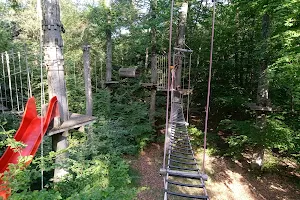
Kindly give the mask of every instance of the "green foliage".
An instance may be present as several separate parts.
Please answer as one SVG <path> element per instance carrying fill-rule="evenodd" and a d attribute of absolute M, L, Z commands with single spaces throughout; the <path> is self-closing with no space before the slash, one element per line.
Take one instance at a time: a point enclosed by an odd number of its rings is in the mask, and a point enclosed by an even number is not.
<path fill-rule="evenodd" d="M 21 143 L 14 140 L 13 138 L 15 131 L 16 128 L 17 130 L 17 124 L 19 124 L 20 120 L 18 117 L 12 114 L 4 114 L 4 113 L 0 115 L 0 154 L 1 156 L 5 149 L 6 148 L 9 146 L 16 150 L 16 151 L 20 148 L 24 147 L 24 144 Z"/>
<path fill-rule="evenodd" d="M 280 159 L 279 158 L 274 156 L 273 154 L 272 156 L 272 152 L 268 151 L 265 152 L 264 160 L 263 171 L 271 172 L 275 172 L 278 171 L 278 165 L 280 161 Z"/>
<path fill-rule="evenodd" d="M 62 22 L 66 31 L 63 35 L 66 79 L 70 112 L 85 113 L 85 104 L 81 46 L 86 42 L 92 45 L 91 56 L 94 109 L 93 113 L 99 120 L 90 128 L 87 137 L 75 131 L 70 138 L 70 158 L 66 163 L 71 173 L 56 187 L 47 179 L 47 190 L 35 191 L 40 178 L 39 173 L 42 163 L 39 152 L 29 169 L 20 170 L 21 165 L 12 166 L 11 175 L 15 176 L 11 184 L 13 191 L 12 199 L 134 199 L 137 189 L 130 187 L 131 179 L 128 174 L 128 165 L 120 158 L 122 154 L 135 154 L 153 139 L 153 132 L 148 117 L 147 93 L 139 85 L 140 80 L 125 79 L 111 90 L 102 89 L 98 90 L 101 76 L 103 81 L 105 72 L 105 42 L 107 29 L 112 30 L 113 50 L 113 78 L 116 79 L 117 70 L 124 66 L 144 67 L 145 49 L 150 50 L 150 27 L 156 27 L 156 44 L 157 54 L 167 53 L 170 1 L 157 0 L 156 17 L 147 11 L 141 12 L 140 8 L 148 8 L 149 1 L 114 1 L 110 10 L 103 5 L 104 1 L 88 5 L 78 5 L 72 0 L 62 0 L 61 5 Z M 294 157 L 300 160 L 300 124 L 299 33 L 299 0 L 256 0 L 252 1 L 234 0 L 227 4 L 218 3 L 213 60 L 212 99 L 210 117 L 212 130 L 218 124 L 227 145 L 226 155 L 235 156 L 259 143 L 268 149 L 276 149 L 281 154 Z M 212 7 L 195 0 L 190 0 L 189 7 L 186 37 L 186 43 L 193 51 L 191 77 L 194 90 L 191 107 L 204 111 L 207 88 L 207 78 L 210 44 Z M 36 1 L 10 1 L 7 5 L 0 1 L 0 48 L 2 52 L 12 47 L 21 50 L 21 43 L 28 43 L 33 54 L 29 56 L 29 65 L 37 66 L 37 52 L 39 41 L 39 23 L 36 17 Z M 259 132 L 253 120 L 254 114 L 246 111 L 246 103 L 256 101 L 259 70 L 265 57 L 268 57 L 268 74 L 272 104 L 281 111 L 270 115 L 267 121 L 267 126 L 263 133 Z M 1 147 L 11 146 L 17 149 L 23 146 L 12 139 L 14 132 L 18 127 L 19 119 L 12 115 L 0 115 L 3 128 L 0 133 Z M 54 152 L 50 152 L 50 141 L 47 141 L 47 156 L 43 159 L 43 167 L 50 178 L 53 167 Z M 262 34 L 262 17 L 267 12 L 271 20 L 269 37 L 265 49 Z M 203 133 L 194 127 L 190 127 L 189 131 L 192 136 L 192 143 L 200 147 L 203 143 Z M 38 67 L 32 69 L 33 94 L 39 94 L 41 87 Z M 157 97 L 157 121 L 164 121 L 165 97 Z M 173 44 L 175 44 L 177 31 L 179 1 L 175 3 L 173 35 Z M 272 159 L 265 167 L 270 168 L 275 165 Z M 214 142 L 213 134 L 209 133 L 208 138 Z M 111 23 L 107 23 L 109 14 L 111 15 Z"/>
<path fill-rule="evenodd" d="M 15 130 L 17 129 L 20 122 L 20 117 L 16 115 L 9 113 L 3 113 L 1 114 L 0 115 L 0 123 L 3 127 L 6 130 L 10 130 L 14 129 Z"/>
<path fill-rule="evenodd" d="M 38 200 L 42 199 L 49 200 L 61 200 L 62 198 L 60 193 L 56 191 L 52 190 L 49 191 L 45 190 L 40 190 L 38 191 L 37 190 L 30 192 L 26 192 L 16 193 L 11 196 L 11 199 L 16 200 Z"/>
<path fill-rule="evenodd" d="M 191 141 L 193 145 L 199 146 L 203 146 L 203 143 L 204 139 L 203 141 L 204 136 L 203 132 L 195 127 L 196 126 L 189 126 L 188 128 L 188 132 L 191 137 Z"/>
<path fill-rule="evenodd" d="M 293 137 L 294 132 L 286 125 L 282 119 L 278 118 L 278 116 L 273 116 L 267 119 L 267 127 L 265 132 L 259 132 L 253 121 L 246 121 L 226 120 L 222 120 L 219 126 L 219 130 L 229 135 L 226 138 L 226 142 L 228 145 L 227 154 L 230 155 L 238 156 L 248 148 L 254 148 L 257 144 L 262 145 L 267 149 L 277 149 L 281 152 L 286 152 L 294 147 L 294 141 L 293 143 L 294 135 Z"/>
<path fill-rule="evenodd" d="M 10 166 L 10 170 L 4 174 L 3 180 L 9 180 L 9 186 L 12 190 L 12 194 L 11 199 L 39 199 L 43 198 L 50 199 L 126 199 L 133 199 L 137 193 L 136 189 L 131 186 L 131 178 L 129 175 L 129 166 L 122 158 L 115 154 L 113 149 L 107 155 L 103 152 L 98 152 L 97 155 L 91 155 L 91 151 L 97 143 L 88 143 L 84 137 L 75 134 L 74 137 L 70 137 L 69 159 L 65 162 L 63 167 L 68 168 L 69 174 L 62 179 L 59 183 L 54 186 L 51 182 L 48 182 L 46 186 L 47 190 L 33 191 L 32 189 L 37 187 L 32 185 L 33 183 L 37 184 L 41 176 L 40 168 L 43 166 L 44 172 L 45 175 L 54 168 L 53 159 L 57 153 L 51 153 L 42 158 L 35 158 L 34 161 L 29 168 L 24 169 L 24 163 L 26 163 L 30 157 L 23 157 L 18 164 Z"/>
<path fill-rule="evenodd" d="M 60 191 L 62 195 L 63 199 L 95 199 L 95 197 L 102 197 L 99 199 L 113 199 L 114 196 L 120 198 L 123 194 L 128 199 L 132 198 L 135 194 L 134 189 L 128 190 L 131 180 L 128 174 L 128 166 L 122 159 L 117 157 L 113 158 L 112 157 L 103 155 L 103 156 L 94 157 L 92 160 L 84 160 L 80 161 L 76 160 L 69 160 L 72 164 L 69 169 L 69 173 L 67 177 L 56 186 L 56 190 Z"/>
<path fill-rule="evenodd" d="M 127 153 L 132 154 L 137 153 L 140 149 L 144 148 L 147 143 L 152 140 L 153 134 L 152 136 L 153 130 L 149 121 L 148 114 L 148 105 L 143 100 L 139 85 L 134 81 L 125 82 L 124 80 L 120 86 L 111 93 L 107 90 L 101 90 L 95 95 L 94 106 L 95 104 L 94 111 L 95 115 L 100 119 L 99 123 L 95 127 L 94 132 L 95 136 L 95 140 L 98 144 L 98 152 L 114 152 L 118 154 Z"/>

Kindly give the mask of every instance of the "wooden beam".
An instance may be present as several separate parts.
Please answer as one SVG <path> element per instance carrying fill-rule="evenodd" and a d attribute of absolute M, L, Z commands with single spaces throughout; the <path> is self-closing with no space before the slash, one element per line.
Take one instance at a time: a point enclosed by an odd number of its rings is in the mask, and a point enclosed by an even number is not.
<path fill-rule="evenodd" d="M 50 136 L 64 132 L 70 130 L 82 127 L 83 126 L 90 124 L 95 122 L 97 118 L 92 116 L 83 115 L 75 113 L 71 113 L 69 120 L 66 121 L 61 124 L 61 126 L 54 128 L 48 131 L 47 135 Z"/>
<path fill-rule="evenodd" d="M 181 52 L 192 53 L 193 51 L 194 50 L 186 49 L 179 48 L 175 48 L 173 49 Z"/>
<path fill-rule="evenodd" d="M 115 84 L 119 84 L 119 81 L 106 81 L 105 84 L 108 85 Z"/>
<path fill-rule="evenodd" d="M 178 90 L 180 94 L 185 95 L 192 94 L 193 93 L 193 89 L 180 89 Z"/>
<path fill-rule="evenodd" d="M 138 72 L 137 68 L 120 68 L 119 71 L 119 75 L 120 77 L 129 78 L 134 78 L 139 76 L 139 70 Z"/>
<path fill-rule="evenodd" d="M 157 84 L 153 83 L 141 83 L 141 87 L 142 86 L 146 88 L 156 88 L 157 86 Z"/>
<path fill-rule="evenodd" d="M 272 107 L 267 107 L 269 106 L 265 107 L 257 105 L 254 103 L 247 103 L 249 104 L 245 104 L 252 110 L 257 111 L 261 111 L 270 112 L 274 111 Z"/>
<path fill-rule="evenodd" d="M 160 174 L 164 176 L 166 176 L 168 174 L 170 176 L 175 176 L 184 178 L 199 179 L 203 179 L 205 182 L 208 178 L 209 177 L 205 174 L 201 174 L 198 172 L 192 172 L 182 171 L 166 169 L 160 169 Z"/>

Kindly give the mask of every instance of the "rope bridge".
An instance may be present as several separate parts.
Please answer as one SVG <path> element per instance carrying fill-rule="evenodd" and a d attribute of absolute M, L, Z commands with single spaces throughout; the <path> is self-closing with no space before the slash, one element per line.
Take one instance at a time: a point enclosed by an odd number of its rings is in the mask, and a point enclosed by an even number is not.
<path fill-rule="evenodd" d="M 187 124 L 184 117 L 182 104 L 180 102 L 172 102 L 170 120 L 169 125 L 167 150 L 166 159 L 167 163 L 166 165 L 166 169 L 161 169 L 160 173 L 165 176 L 165 181 L 164 200 L 168 199 L 168 196 L 176 196 L 195 199 L 209 199 L 206 190 L 204 181 L 207 180 L 207 176 L 201 173 L 191 145 L 190 138 L 188 134 L 187 128 Z M 186 191 L 188 187 L 188 192 Z"/>
<path fill-rule="evenodd" d="M 172 33 L 173 10 L 174 4 L 174 0 L 171 0 L 171 11 L 169 35 L 168 73 L 166 119 L 166 125 L 163 167 L 160 172 L 164 177 L 164 200 L 166 200 L 171 196 L 193 199 L 209 199 L 205 185 L 207 178 L 205 171 L 206 139 L 208 126 L 208 122 L 210 99 L 211 84 L 213 55 L 214 34 L 215 14 L 215 1 L 213 1 L 213 8 L 212 29 L 211 42 L 209 72 L 208 86 L 206 112 L 204 134 L 203 159 L 201 172 L 198 165 L 191 143 L 187 128 L 188 123 L 185 120 L 183 112 L 183 95 L 180 94 L 180 79 L 182 66 L 185 66 L 181 59 L 185 57 L 185 53 L 192 53 L 191 49 L 174 48 L 174 66 L 171 65 Z M 190 54 L 188 77 L 188 90 L 190 90 L 190 72 L 191 56 Z M 189 114 L 189 97 L 188 95 L 187 112 L 187 119 Z M 169 103 L 171 103 L 171 110 L 169 119 Z"/>

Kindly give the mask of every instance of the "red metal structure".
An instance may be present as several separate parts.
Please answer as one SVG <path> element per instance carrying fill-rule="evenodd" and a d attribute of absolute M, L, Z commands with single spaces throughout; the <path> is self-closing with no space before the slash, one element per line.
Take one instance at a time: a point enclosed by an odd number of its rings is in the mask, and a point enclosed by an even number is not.
<path fill-rule="evenodd" d="M 7 171 L 10 164 L 17 164 L 20 156 L 32 156 L 31 160 L 26 163 L 24 167 L 28 166 L 31 163 L 32 159 L 35 155 L 42 140 L 43 135 L 45 134 L 48 128 L 50 123 L 54 118 L 59 115 L 57 104 L 57 97 L 55 96 L 50 100 L 48 108 L 46 113 L 44 117 L 38 116 L 36 106 L 35 98 L 33 97 L 29 99 L 26 105 L 25 111 L 19 128 L 14 138 L 15 140 L 23 143 L 28 146 L 15 153 L 9 146 L 6 150 L 0 160 L 0 196 L 5 200 L 10 196 L 10 188 L 6 187 L 7 183 L 3 182 L 1 178 L 6 170 Z"/>

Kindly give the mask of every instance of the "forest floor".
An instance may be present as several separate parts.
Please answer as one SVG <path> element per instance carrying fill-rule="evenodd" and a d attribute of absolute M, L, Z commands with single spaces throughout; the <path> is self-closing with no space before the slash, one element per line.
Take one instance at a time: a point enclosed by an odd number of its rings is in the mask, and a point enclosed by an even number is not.
<path fill-rule="evenodd" d="M 211 200 L 255 200 L 259 199 L 264 200 L 293 200 L 300 199 L 300 181 L 299 166 L 295 165 L 295 163 L 287 163 L 283 164 L 284 170 L 282 170 L 264 173 L 260 175 L 256 175 L 251 172 L 247 163 L 242 163 L 237 161 L 233 162 L 229 158 L 207 155 L 206 170 L 209 177 L 208 181 L 206 183 L 206 187 Z M 163 179 L 159 174 L 159 170 L 162 166 L 163 154 L 163 144 L 152 143 L 137 157 L 128 158 L 132 169 L 134 173 L 134 180 L 139 187 L 143 189 L 138 194 L 138 200 L 156 200 L 163 199 Z M 200 152 L 197 156 L 198 161 L 201 155 Z"/>

